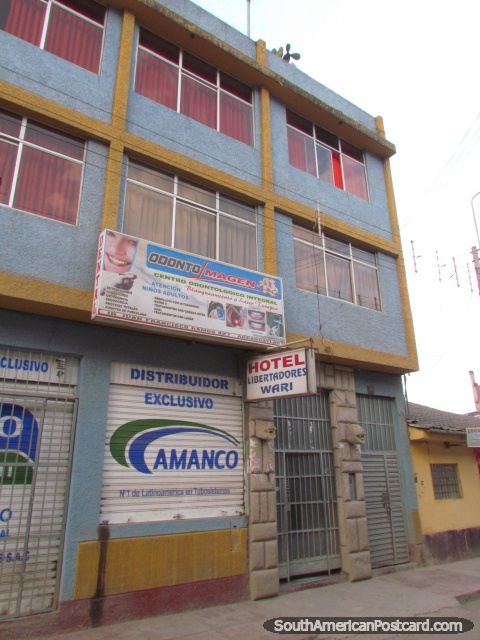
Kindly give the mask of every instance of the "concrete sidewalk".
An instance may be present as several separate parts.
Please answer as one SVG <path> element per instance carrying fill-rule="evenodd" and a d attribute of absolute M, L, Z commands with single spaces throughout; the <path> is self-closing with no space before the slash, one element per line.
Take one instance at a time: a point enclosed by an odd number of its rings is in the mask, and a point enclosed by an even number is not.
<path fill-rule="evenodd" d="M 374 639 L 378 640 L 395 638 L 413 640 L 419 638 L 450 638 L 480 640 L 480 558 L 423 568 L 412 568 L 376 576 L 369 580 L 353 583 L 346 582 L 288 593 L 275 598 L 254 602 L 245 602 L 170 615 L 142 619 L 118 624 L 51 636 L 41 636 L 42 639 L 69 640 L 215 640 L 223 639 L 238 640 L 259 640 L 265 638 L 344 638 Z M 476 628 L 462 635 L 446 634 L 415 634 L 403 635 L 381 634 L 319 634 L 276 634 L 266 631 L 262 624 L 270 618 L 293 616 L 336 617 L 387 617 L 412 616 L 421 617 L 434 615 L 466 618 L 474 622 Z"/>

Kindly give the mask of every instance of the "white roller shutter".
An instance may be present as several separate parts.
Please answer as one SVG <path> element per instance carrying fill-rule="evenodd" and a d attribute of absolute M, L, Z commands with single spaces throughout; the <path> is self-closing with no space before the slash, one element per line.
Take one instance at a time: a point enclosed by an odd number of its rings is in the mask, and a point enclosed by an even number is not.
<path fill-rule="evenodd" d="M 195 372 L 144 369 L 140 366 L 114 364 L 112 370 L 107 423 L 107 431 L 100 521 L 112 523 L 144 522 L 243 515 L 244 510 L 243 405 L 239 380 Z"/>

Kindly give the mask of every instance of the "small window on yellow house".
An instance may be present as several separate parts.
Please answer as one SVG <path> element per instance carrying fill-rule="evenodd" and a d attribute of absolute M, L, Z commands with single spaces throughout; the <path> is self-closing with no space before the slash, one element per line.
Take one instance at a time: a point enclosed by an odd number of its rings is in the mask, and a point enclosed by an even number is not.
<path fill-rule="evenodd" d="M 431 469 L 434 492 L 434 496 L 436 500 L 453 499 L 458 499 L 462 497 L 457 464 L 431 464 Z"/>

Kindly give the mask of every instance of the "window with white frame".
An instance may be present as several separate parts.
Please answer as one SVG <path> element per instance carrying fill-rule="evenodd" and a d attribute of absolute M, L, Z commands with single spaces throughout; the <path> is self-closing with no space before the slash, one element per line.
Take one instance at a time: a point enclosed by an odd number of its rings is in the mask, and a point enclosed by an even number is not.
<path fill-rule="evenodd" d="M 179 177 L 129 160 L 123 226 L 124 233 L 192 253 L 253 270 L 257 270 L 257 242 L 256 211 L 255 207 L 214 190 L 209 189 Z"/>
<path fill-rule="evenodd" d="M 458 499 L 462 497 L 457 464 L 438 464 L 430 464 L 435 500 L 454 499 Z"/>
<path fill-rule="evenodd" d="M 339 188 L 364 199 L 368 200 L 365 160 L 363 151 L 294 113 L 287 110 L 287 125 L 289 161 L 291 165 Z"/>
<path fill-rule="evenodd" d="M 379 292 L 377 258 L 376 254 L 345 241 L 314 232 L 298 225 L 293 225 L 296 282 L 298 288 L 357 304 L 377 311 L 381 311 L 380 290 Z"/>
<path fill-rule="evenodd" d="M 87 70 L 99 74 L 103 42 L 106 12 L 105 7 L 94 0 L 0 0 L 5 3 L 3 30 Z"/>
<path fill-rule="evenodd" d="M 78 213 L 84 164 L 85 141 L 20 116 L 0 109 L 0 164 L 1 169 L 0 203 L 4 205 L 75 226 Z"/>
<path fill-rule="evenodd" d="M 141 28 L 138 47 L 135 86 L 135 91 L 140 94 L 242 142 L 253 146 L 253 121 L 252 88 L 246 85 L 169 42 Z"/>

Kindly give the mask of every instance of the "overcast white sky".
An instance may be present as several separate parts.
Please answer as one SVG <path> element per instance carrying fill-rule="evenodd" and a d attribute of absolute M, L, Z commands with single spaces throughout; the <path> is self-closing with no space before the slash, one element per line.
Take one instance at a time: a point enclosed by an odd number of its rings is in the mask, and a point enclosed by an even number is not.
<path fill-rule="evenodd" d="M 302 55 L 298 68 L 374 116 L 383 115 L 388 139 L 396 145 L 397 151 L 391 162 L 421 370 L 407 377 L 407 393 L 410 401 L 457 413 L 466 413 L 475 410 L 469 375 L 471 369 L 480 383 L 480 299 L 470 251 L 477 242 L 471 200 L 480 189 L 480 111 L 479 48 L 480 2 L 473 0 L 265 0 L 251 0 L 251 39 L 265 39 L 268 50 L 289 44 Z M 247 0 L 195 0 L 197 4 L 243 33 L 247 32 Z M 480 228 L 480 195 L 474 201 L 477 223 Z M 415 269 L 413 251 L 417 257 Z"/>

